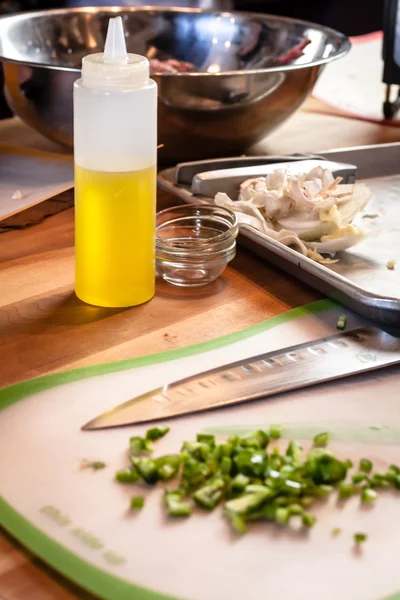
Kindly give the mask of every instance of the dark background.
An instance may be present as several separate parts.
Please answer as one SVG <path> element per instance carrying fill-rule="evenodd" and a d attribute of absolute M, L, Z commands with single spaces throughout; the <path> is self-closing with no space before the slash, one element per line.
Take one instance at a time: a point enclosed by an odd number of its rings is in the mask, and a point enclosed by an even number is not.
<path fill-rule="evenodd" d="M 382 29 L 384 0 L 234 0 L 235 9 L 257 12 L 264 12 L 308 20 L 334 28 L 349 36 L 360 35 Z M 81 0 L 0 0 L 0 14 L 9 14 L 14 12 L 50 8 L 60 8 L 75 5 L 96 4 L 95 0 L 89 0 L 85 2 Z M 11 115 L 2 93 L 3 80 L 0 66 L 0 119 Z M 126 5 L 127 1 L 110 0 L 109 5 Z M 147 2 L 151 5 L 151 0 Z"/>
<path fill-rule="evenodd" d="M 257 12 L 265 12 L 309 20 L 335 28 L 348 35 L 358 35 L 381 29 L 382 25 L 383 0 L 233 0 L 236 9 Z M 15 11 L 63 7 L 78 5 L 83 6 L 87 4 L 96 5 L 95 0 L 43 0 L 0 0 L 0 14 Z M 108 5 L 129 5 L 128 1 L 109 0 Z M 152 5 L 151 0 L 147 4 Z M 103 1 L 98 3 L 104 5 Z"/>

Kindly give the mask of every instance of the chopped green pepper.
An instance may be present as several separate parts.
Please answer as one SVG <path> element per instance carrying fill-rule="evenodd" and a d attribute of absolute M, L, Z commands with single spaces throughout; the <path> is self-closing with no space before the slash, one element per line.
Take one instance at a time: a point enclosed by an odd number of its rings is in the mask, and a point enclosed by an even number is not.
<path fill-rule="evenodd" d="M 167 426 L 161 426 L 153 428 L 152 428 L 146 431 L 146 439 L 149 440 L 154 441 L 165 436 L 170 430 L 171 429 Z"/>
<path fill-rule="evenodd" d="M 323 447 L 327 445 L 329 441 L 329 434 L 328 432 L 324 432 L 316 435 L 313 440 L 314 446 L 319 447 Z"/>
<path fill-rule="evenodd" d="M 131 509 L 139 509 L 143 508 L 145 502 L 145 498 L 142 496 L 135 496 L 131 498 Z"/>
<path fill-rule="evenodd" d="M 213 510 L 219 503 L 222 498 L 225 485 L 223 479 L 217 479 L 212 483 L 203 487 L 199 488 L 192 496 L 198 506 L 208 510 Z"/>
<path fill-rule="evenodd" d="M 316 520 L 314 516 L 308 513 L 303 513 L 302 518 L 302 522 L 303 526 L 309 528 L 313 526 L 315 524 Z"/>
<path fill-rule="evenodd" d="M 276 509 L 275 516 L 275 520 L 277 524 L 281 525 L 285 525 L 289 522 L 290 516 L 290 512 L 288 508 L 280 507 Z"/>
<path fill-rule="evenodd" d="M 190 503 L 182 500 L 182 492 L 170 492 L 166 491 L 164 495 L 164 498 L 167 508 L 168 515 L 174 517 L 189 517 L 191 514 L 191 507 Z"/>
<path fill-rule="evenodd" d="M 354 486 L 351 484 L 344 481 L 339 482 L 339 498 L 342 499 L 346 499 L 350 497 L 354 494 Z"/>
<path fill-rule="evenodd" d="M 351 479 L 352 479 L 353 484 L 359 484 L 363 482 L 367 479 L 367 477 L 365 473 L 355 473 L 357 474 L 353 474 Z"/>
<path fill-rule="evenodd" d="M 361 497 L 362 502 L 366 503 L 370 503 L 374 502 L 377 498 L 377 492 L 374 490 L 370 488 L 367 487 L 363 489 Z"/>
<path fill-rule="evenodd" d="M 269 430 L 269 434 L 270 438 L 274 439 L 278 439 L 281 438 L 282 432 L 281 426 L 276 424 L 274 424 L 270 426 Z"/>
<path fill-rule="evenodd" d="M 204 442 L 214 446 L 215 443 L 215 437 L 214 435 L 206 434 L 197 434 L 197 441 L 200 442 Z"/>
<path fill-rule="evenodd" d="M 133 456 L 137 456 L 142 454 L 151 453 L 153 450 L 153 446 L 150 440 L 143 438 L 139 436 L 134 436 L 130 438 L 129 449 L 130 447 L 130 454 Z"/>
<path fill-rule="evenodd" d="M 373 465 L 371 461 L 367 459 L 363 458 L 360 460 L 359 469 L 359 470 L 366 473 L 370 473 L 372 471 Z"/>
<path fill-rule="evenodd" d="M 126 468 L 121 470 L 120 470 L 116 473 L 115 477 L 118 482 L 123 483 L 133 483 L 137 482 L 140 477 L 135 468 Z"/>
<path fill-rule="evenodd" d="M 94 470 L 95 471 L 100 470 L 106 467 L 106 463 L 105 463 L 101 461 L 89 461 L 85 459 L 83 459 L 81 464 L 81 468 L 90 468 Z"/>
<path fill-rule="evenodd" d="M 156 462 L 149 458 L 141 458 L 137 464 L 137 470 L 140 475 L 146 483 L 152 484 L 156 483 L 159 478 Z"/>
<path fill-rule="evenodd" d="M 293 440 L 289 442 L 285 453 L 281 453 L 277 445 L 268 450 L 269 439 L 278 439 L 281 435 L 280 425 L 271 425 L 268 433 L 260 429 L 241 436 L 232 436 L 223 442 L 217 442 L 214 435 L 199 433 L 194 441 L 184 442 L 180 453 L 152 458 L 146 455 L 154 449 L 152 442 L 166 434 L 170 429 L 165 426 L 148 429 L 145 438 L 133 435 L 129 444 L 129 461 L 131 466 L 116 473 L 116 480 L 123 483 L 145 482 L 149 484 L 177 480 L 178 489 L 164 491 L 164 501 L 168 515 L 172 517 L 187 517 L 191 515 L 193 502 L 201 509 L 212 511 L 223 502 L 224 512 L 234 531 L 244 534 L 250 521 L 269 521 L 288 527 L 292 517 L 298 517 L 304 527 L 312 527 L 317 519 L 306 510 L 319 498 L 328 498 L 336 490 L 340 499 L 346 499 L 359 492 L 362 503 L 373 503 L 377 497 L 375 489 L 393 486 L 400 491 L 400 467 L 391 464 L 384 473 L 373 472 L 373 464 L 367 457 L 360 460 L 359 471 L 347 479 L 348 470 L 354 466 L 349 459 L 341 460 L 325 447 L 329 440 L 329 432 L 322 432 L 314 437 L 314 446 L 304 457 L 302 447 Z M 144 503 L 143 496 L 134 496 L 131 500 L 131 509 L 141 509 Z M 355 534 L 356 542 L 364 541 L 366 534 Z M 340 529 L 334 529 L 331 535 L 338 535 Z M 96 469 L 97 462 L 87 464 Z M 98 468 L 103 468 L 104 464 L 99 462 Z"/>

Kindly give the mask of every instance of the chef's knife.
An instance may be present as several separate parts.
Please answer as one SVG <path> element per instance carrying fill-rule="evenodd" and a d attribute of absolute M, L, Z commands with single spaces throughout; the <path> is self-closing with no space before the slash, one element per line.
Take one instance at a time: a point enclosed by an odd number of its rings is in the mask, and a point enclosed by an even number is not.
<path fill-rule="evenodd" d="M 249 166 L 244 166 L 233 168 L 221 169 L 199 173 L 193 177 L 191 188 L 191 194 L 210 198 L 214 198 L 218 192 L 224 192 L 233 199 L 236 200 L 239 194 L 241 184 L 247 179 L 262 177 L 279 169 L 283 169 L 292 174 L 297 175 L 311 171 L 314 168 L 321 166 L 331 171 L 335 177 L 342 177 L 345 184 L 355 183 L 357 167 L 354 165 L 334 161 L 309 159 L 311 160 L 292 161 L 288 161 L 271 164 L 265 164 Z"/>
<path fill-rule="evenodd" d="M 311 159 L 326 160 L 322 156 L 310 154 L 294 154 L 290 155 L 244 156 L 202 160 L 180 163 L 176 166 L 174 172 L 176 185 L 191 186 L 193 178 L 198 174 L 213 171 L 237 168 L 245 169 L 248 167 L 295 161 L 302 161 Z"/>
<path fill-rule="evenodd" d="M 383 367 L 400 363 L 400 339 L 374 327 L 364 327 L 325 338 L 252 357 L 189 377 L 153 390 L 130 400 L 106 412 L 83 426 L 83 430 L 92 430 L 143 423 L 235 404 L 313 385 Z"/>

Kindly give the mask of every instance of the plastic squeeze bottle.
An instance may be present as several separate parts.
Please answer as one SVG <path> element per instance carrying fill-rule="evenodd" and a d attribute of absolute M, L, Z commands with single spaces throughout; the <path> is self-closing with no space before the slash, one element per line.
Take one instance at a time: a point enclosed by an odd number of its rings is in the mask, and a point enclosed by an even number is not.
<path fill-rule="evenodd" d="M 110 19 L 104 53 L 89 55 L 83 59 L 81 78 L 74 85 L 75 217 L 75 290 L 78 297 L 89 304 L 106 307 L 122 307 L 135 305 L 148 301 L 155 293 L 155 223 L 156 201 L 157 115 L 157 86 L 149 77 L 149 61 L 140 55 L 127 54 L 121 17 Z"/>

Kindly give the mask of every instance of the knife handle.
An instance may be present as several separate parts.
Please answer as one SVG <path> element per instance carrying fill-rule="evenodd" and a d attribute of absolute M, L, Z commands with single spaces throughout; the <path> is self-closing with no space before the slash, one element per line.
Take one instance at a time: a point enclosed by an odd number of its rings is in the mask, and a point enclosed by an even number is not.
<path fill-rule="evenodd" d="M 196 161 L 191 162 L 179 163 L 175 168 L 175 184 L 183 186 L 191 186 L 193 179 L 197 174 L 211 171 L 271 164 L 283 162 L 306 160 L 312 159 L 325 160 L 325 158 L 317 155 L 309 154 L 295 154 L 287 156 L 280 155 L 266 156 L 246 156 Z"/>

